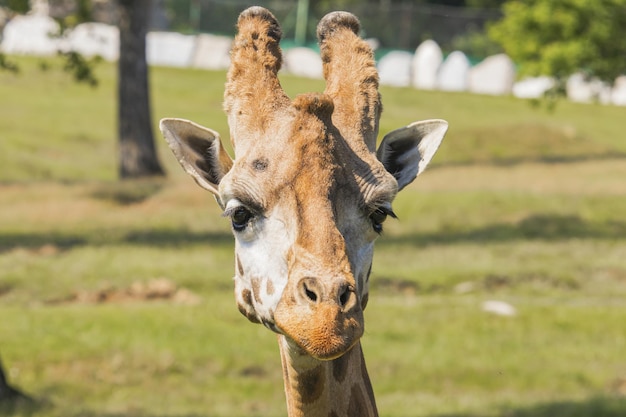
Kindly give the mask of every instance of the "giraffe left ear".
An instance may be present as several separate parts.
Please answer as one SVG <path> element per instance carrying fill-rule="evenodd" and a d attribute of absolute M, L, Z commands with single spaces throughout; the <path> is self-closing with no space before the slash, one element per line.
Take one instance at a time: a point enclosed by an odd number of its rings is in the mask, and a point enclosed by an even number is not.
<path fill-rule="evenodd" d="M 172 118 L 160 120 L 160 128 L 170 148 L 185 171 L 203 188 L 209 191 L 218 197 L 219 193 L 218 186 L 220 181 L 232 167 L 233 161 L 223 147 L 218 133 L 212 130 L 187 120 Z"/>
<path fill-rule="evenodd" d="M 388 133 L 383 139 L 377 151 L 377 157 L 387 171 L 397 179 L 399 191 L 413 181 L 419 174 L 423 172 L 435 153 L 442 141 L 448 128 L 448 123 L 443 120 L 436 119 L 416 122 Z"/>

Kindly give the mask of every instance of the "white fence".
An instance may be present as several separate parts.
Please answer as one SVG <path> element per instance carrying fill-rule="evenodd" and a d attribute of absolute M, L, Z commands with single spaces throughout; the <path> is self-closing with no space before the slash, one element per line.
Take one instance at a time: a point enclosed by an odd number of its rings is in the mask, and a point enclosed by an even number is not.
<path fill-rule="evenodd" d="M 378 64 L 381 84 L 422 89 L 450 91 L 466 91 L 479 94 L 500 95 L 513 95 L 520 98 L 540 98 L 545 91 L 553 86 L 554 81 L 548 77 L 529 78 L 516 82 L 515 64 L 504 54 L 493 55 L 473 66 L 462 51 L 454 51 L 445 58 L 438 44 L 430 39 L 417 46 L 414 53 L 403 51 L 391 51 L 379 59 Z M 16 16 L 5 26 L 0 50 L 7 54 L 51 55 L 61 51 L 74 50 L 86 56 L 98 55 L 109 61 L 117 60 L 119 51 L 119 33 L 117 27 L 99 23 L 87 23 L 79 25 L 63 38 L 49 36 L 58 31 L 57 23 L 48 16 L 38 15 Z M 229 65 L 229 54 L 232 38 L 207 34 L 187 35 L 171 32 L 149 32 L 147 39 L 147 60 L 150 65 L 212 69 L 226 69 Z M 579 74 L 574 74 L 568 80 L 566 89 L 569 100 L 580 102 L 595 102 L 626 106 L 626 76 L 620 76 L 612 87 L 597 80 L 586 80 Z M 322 78 L 322 64 L 318 54 L 310 49 L 302 47 L 287 49 L 284 54 L 285 71 L 299 76 Z"/>

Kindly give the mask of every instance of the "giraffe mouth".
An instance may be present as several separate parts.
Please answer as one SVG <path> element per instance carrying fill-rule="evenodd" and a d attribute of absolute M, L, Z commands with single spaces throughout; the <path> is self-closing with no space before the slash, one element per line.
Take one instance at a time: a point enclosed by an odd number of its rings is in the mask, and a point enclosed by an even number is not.
<path fill-rule="evenodd" d="M 277 333 L 278 334 L 283 334 L 283 333 L 277 326 L 273 318 L 271 320 L 265 319 L 261 319 L 261 324 L 262 324 L 267 328 L 273 332 Z"/>
<path fill-rule="evenodd" d="M 323 360 L 330 360 L 338 358 L 350 350 L 360 339 L 364 331 L 362 310 L 352 311 L 347 313 L 337 306 L 330 303 L 318 305 L 312 312 L 295 311 L 291 308 L 283 308 L 279 305 L 275 314 L 275 324 L 280 333 L 288 337 L 306 353 L 316 359 Z"/>

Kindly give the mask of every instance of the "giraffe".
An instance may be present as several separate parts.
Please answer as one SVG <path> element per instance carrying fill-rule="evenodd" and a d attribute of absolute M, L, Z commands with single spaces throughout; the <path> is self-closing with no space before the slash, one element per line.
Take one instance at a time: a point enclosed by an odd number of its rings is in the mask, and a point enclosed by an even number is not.
<path fill-rule="evenodd" d="M 217 132 L 184 119 L 168 118 L 159 122 L 166 141 L 185 171 L 203 188 L 211 192 L 231 224 L 235 240 L 235 266 L 234 289 L 237 307 L 250 321 L 261 324 L 277 334 L 289 417 L 378 416 L 378 412 L 360 341 L 364 328 L 363 312 L 369 299 L 368 286 L 372 265 L 374 243 L 387 217 L 395 217 L 391 204 L 396 194 L 425 169 L 443 139 L 449 125 L 441 119 L 416 122 L 387 134 L 375 149 L 382 107 L 378 86 L 378 77 L 371 48 L 359 37 L 360 23 L 350 12 L 331 12 L 318 23 L 317 31 L 326 85 L 324 92 L 300 94 L 292 100 L 284 93 L 277 75 L 282 63 L 280 25 L 270 11 L 255 5 L 239 14 L 223 101 L 235 157 L 229 157 Z"/>

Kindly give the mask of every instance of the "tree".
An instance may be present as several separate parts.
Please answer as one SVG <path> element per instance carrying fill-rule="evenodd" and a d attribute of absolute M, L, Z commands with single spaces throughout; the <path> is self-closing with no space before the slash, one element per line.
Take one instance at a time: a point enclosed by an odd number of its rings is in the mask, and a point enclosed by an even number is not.
<path fill-rule="evenodd" d="M 152 0 L 109 0 L 118 6 L 119 15 L 118 26 L 120 33 L 120 50 L 118 64 L 118 129 L 119 151 L 119 174 L 122 179 L 165 175 L 156 152 L 151 117 L 147 62 L 146 57 L 146 40 L 152 4 Z M 64 61 L 64 69 L 71 74 L 77 82 L 83 82 L 93 86 L 98 85 L 93 70 L 94 62 L 75 52 L 62 53 Z M 92 0 L 75 0 L 72 13 L 57 19 L 61 26 L 61 34 L 77 24 L 91 20 L 91 12 Z M 0 7 L 5 7 L 15 13 L 24 13 L 29 11 L 29 0 L 0 0 Z M 0 70 L 19 71 L 17 66 L 0 52 Z"/>
<path fill-rule="evenodd" d="M 510 0 L 503 6 L 504 18 L 489 28 L 489 35 L 497 42 L 501 44 L 507 54 L 520 65 L 520 75 L 533 76 L 544 75 L 553 76 L 561 86 L 566 78 L 576 72 L 581 71 L 589 77 L 594 77 L 612 84 L 616 77 L 626 71 L 626 0 Z"/>
<path fill-rule="evenodd" d="M 151 118 L 148 78 L 148 69 L 146 57 L 146 41 L 152 0 L 118 0 L 120 11 L 119 26 L 120 34 L 120 53 L 118 63 L 118 129 L 120 149 L 120 160 L 119 171 L 121 178 L 132 178 L 164 175 L 156 153 Z"/>

